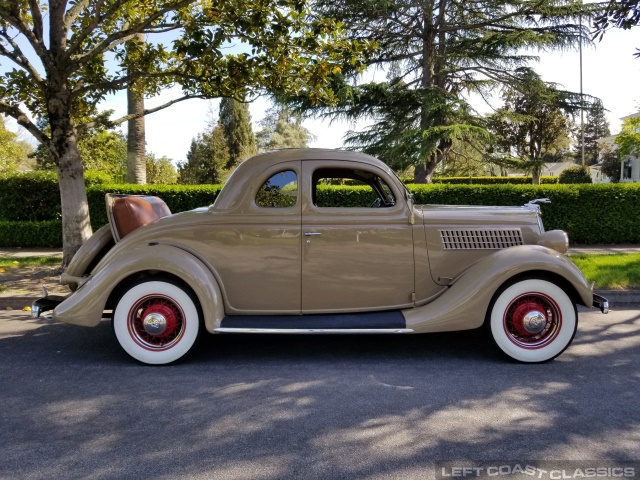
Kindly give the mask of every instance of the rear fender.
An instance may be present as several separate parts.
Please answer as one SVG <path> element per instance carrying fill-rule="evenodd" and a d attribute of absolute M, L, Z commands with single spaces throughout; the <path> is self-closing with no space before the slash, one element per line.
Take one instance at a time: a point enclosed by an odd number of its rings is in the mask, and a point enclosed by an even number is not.
<path fill-rule="evenodd" d="M 573 291 L 566 292 L 578 303 L 591 308 L 593 302 L 592 287 L 579 269 L 563 255 L 547 247 L 528 245 L 511 247 L 500 251 L 479 261 L 459 276 L 446 292 L 429 304 L 411 309 L 403 310 L 406 321 L 406 327 L 412 329 L 417 333 L 464 330 L 478 328 L 483 324 L 487 310 L 493 297 L 500 287 L 513 278 L 530 273 L 536 276 L 548 276 L 561 278 L 566 286 L 572 287 Z"/>
<path fill-rule="evenodd" d="M 60 284 L 68 285 L 73 291 L 86 280 L 84 276 L 90 272 L 91 268 L 97 264 L 105 254 L 108 247 L 113 246 L 114 242 L 110 226 L 105 224 L 95 232 L 80 248 L 75 254 L 61 278 Z"/>
<path fill-rule="evenodd" d="M 218 327 L 224 315 L 224 309 L 222 297 L 218 284 L 212 273 L 201 261 L 191 254 L 177 247 L 166 245 L 140 245 L 134 248 L 119 251 L 73 294 L 55 308 L 53 318 L 62 322 L 86 326 L 97 326 L 101 320 L 107 302 L 113 291 L 127 279 L 135 274 L 144 272 L 165 273 L 178 277 L 191 288 L 199 300 L 206 329 L 211 332 Z"/>

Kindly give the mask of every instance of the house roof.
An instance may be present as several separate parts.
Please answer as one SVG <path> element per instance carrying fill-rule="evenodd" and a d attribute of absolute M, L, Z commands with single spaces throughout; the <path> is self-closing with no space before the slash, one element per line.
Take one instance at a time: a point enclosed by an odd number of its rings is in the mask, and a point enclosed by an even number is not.
<path fill-rule="evenodd" d="M 572 162 L 556 162 L 554 163 L 547 163 L 543 168 L 543 174 L 548 175 L 559 175 L 563 171 L 571 167 L 576 165 Z"/>
<path fill-rule="evenodd" d="M 636 112 L 636 113 L 628 115 L 624 117 L 621 117 L 620 120 L 625 120 L 633 118 L 640 117 L 640 112 Z"/>

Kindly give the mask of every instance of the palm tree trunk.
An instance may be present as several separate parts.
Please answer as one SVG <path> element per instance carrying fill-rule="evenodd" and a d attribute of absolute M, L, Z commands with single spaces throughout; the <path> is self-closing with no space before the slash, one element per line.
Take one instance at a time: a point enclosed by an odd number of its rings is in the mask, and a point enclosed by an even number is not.
<path fill-rule="evenodd" d="M 127 90 L 128 115 L 135 114 L 140 116 L 128 121 L 127 156 L 127 172 L 126 179 L 127 183 L 142 184 L 146 184 L 146 148 L 144 110 L 144 99 L 141 93 L 135 91 L 134 86 L 130 85 Z M 143 34 L 137 34 L 134 41 L 144 43 L 145 39 Z"/>

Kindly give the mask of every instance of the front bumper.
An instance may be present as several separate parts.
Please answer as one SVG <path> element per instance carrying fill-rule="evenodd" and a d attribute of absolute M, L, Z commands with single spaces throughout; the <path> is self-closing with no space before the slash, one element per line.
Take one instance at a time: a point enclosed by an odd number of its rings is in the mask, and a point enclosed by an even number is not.
<path fill-rule="evenodd" d="M 595 294 L 593 294 L 593 306 L 599 309 L 600 309 L 603 314 L 607 314 L 609 311 L 609 303 L 607 299 L 599 295 Z"/>

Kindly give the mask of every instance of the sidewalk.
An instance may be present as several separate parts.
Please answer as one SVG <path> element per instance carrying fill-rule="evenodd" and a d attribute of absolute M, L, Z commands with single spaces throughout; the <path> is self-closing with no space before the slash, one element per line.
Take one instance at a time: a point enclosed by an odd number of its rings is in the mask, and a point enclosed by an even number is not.
<path fill-rule="evenodd" d="M 605 254 L 628 253 L 640 253 L 640 245 L 578 245 L 570 247 L 568 254 Z M 594 292 L 603 296 L 609 300 L 611 306 L 633 304 L 640 304 L 640 290 L 598 290 Z M 32 249 L 10 248 L 0 248 L 0 258 L 16 258 L 34 256 L 53 256 L 62 258 L 62 251 L 59 249 Z M 25 295 L 18 295 L 7 293 L 0 293 L 0 311 L 8 308 L 18 310 L 30 305 L 37 297 Z"/>

